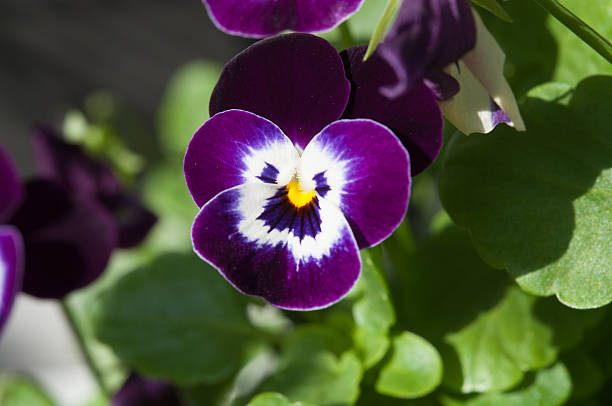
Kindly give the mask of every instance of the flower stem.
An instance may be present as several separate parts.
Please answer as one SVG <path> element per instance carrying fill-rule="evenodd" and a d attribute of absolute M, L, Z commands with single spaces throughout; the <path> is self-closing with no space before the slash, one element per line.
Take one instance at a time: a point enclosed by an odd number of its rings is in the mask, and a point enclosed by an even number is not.
<path fill-rule="evenodd" d="M 100 390 L 106 398 L 110 398 L 110 392 L 99 370 L 95 364 L 92 356 L 85 342 L 85 337 L 82 331 L 79 327 L 74 313 L 71 309 L 66 298 L 60 300 L 61 306 L 66 319 L 72 330 L 82 354 L 99 387 Z"/>
<path fill-rule="evenodd" d="M 565 7 L 556 0 L 533 0 L 569 29 L 609 62 L 612 62 L 612 44 L 600 34 Z"/>
<path fill-rule="evenodd" d="M 347 48 L 357 45 L 356 44 L 349 25 L 348 20 L 341 23 L 338 27 L 342 42 L 344 47 Z"/>

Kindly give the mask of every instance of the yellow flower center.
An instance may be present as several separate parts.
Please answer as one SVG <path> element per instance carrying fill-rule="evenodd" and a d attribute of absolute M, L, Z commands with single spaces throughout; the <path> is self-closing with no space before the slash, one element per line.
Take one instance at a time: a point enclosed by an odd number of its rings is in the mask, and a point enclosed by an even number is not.
<path fill-rule="evenodd" d="M 299 208 L 304 206 L 310 203 L 314 199 L 315 195 L 314 190 L 308 192 L 304 192 L 298 180 L 292 179 L 287 186 L 288 192 L 288 197 L 290 201 L 295 207 Z"/>

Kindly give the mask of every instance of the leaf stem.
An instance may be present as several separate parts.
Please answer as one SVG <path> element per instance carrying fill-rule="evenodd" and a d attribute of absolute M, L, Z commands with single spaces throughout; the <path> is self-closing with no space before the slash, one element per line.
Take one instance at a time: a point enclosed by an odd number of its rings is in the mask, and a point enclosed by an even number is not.
<path fill-rule="evenodd" d="M 612 62 L 612 45 L 609 41 L 561 4 L 556 0 L 533 0 L 569 29 L 609 62 Z"/>
<path fill-rule="evenodd" d="M 85 341 L 85 337 L 82 331 L 79 327 L 74 313 L 71 309 L 67 299 L 65 298 L 60 301 L 62 310 L 67 321 L 77 341 L 82 354 L 99 387 L 100 390 L 106 398 L 110 398 L 111 394 L 100 372 L 95 364 L 92 356 Z"/>
<path fill-rule="evenodd" d="M 353 36 L 349 25 L 348 20 L 341 23 L 338 28 L 344 48 L 348 48 L 356 45 L 356 43 Z"/>

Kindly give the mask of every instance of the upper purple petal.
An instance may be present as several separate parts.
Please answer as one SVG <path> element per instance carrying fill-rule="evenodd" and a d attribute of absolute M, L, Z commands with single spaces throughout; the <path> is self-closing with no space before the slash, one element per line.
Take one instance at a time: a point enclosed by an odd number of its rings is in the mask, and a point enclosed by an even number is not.
<path fill-rule="evenodd" d="M 63 185 L 76 199 L 96 200 L 105 207 L 112 214 L 119 229 L 119 247 L 128 248 L 139 244 L 146 236 L 157 220 L 155 215 L 142 205 L 140 201 L 134 197 L 127 194 L 110 168 L 85 154 L 79 146 L 67 143 L 56 133 L 51 128 L 41 127 L 35 131 L 33 140 L 38 169 L 41 176 Z"/>
<path fill-rule="evenodd" d="M 0 333 L 6 322 L 12 307 L 15 298 L 20 290 L 23 270 L 23 246 L 20 234 L 14 227 L 6 226 L 0 226 Z"/>
<path fill-rule="evenodd" d="M 300 173 L 301 178 L 310 178 L 318 175 L 325 179 L 325 190 L 323 198 L 340 207 L 350 226 L 360 249 L 373 246 L 389 236 L 400 224 L 406 212 L 410 193 L 410 165 L 409 156 L 399 140 L 389 129 L 374 121 L 363 119 L 338 121 L 331 124 L 315 137 L 303 152 Z"/>
<path fill-rule="evenodd" d="M 383 43 L 379 45 L 377 52 L 391 65 L 397 74 L 398 80 L 395 85 L 385 87 L 384 92 L 389 97 L 395 97 L 416 84 L 431 71 L 436 71 L 460 59 L 463 55 L 474 47 L 476 40 L 476 27 L 469 3 L 465 0 L 413 0 L 402 2 L 397 18 L 388 33 Z M 449 91 L 439 92 L 448 95 Z"/>
<path fill-rule="evenodd" d="M 412 177 L 417 175 L 429 166 L 436 158 L 442 146 L 442 133 L 443 123 L 442 114 L 434 95 L 427 86 L 420 83 L 396 98 L 390 99 L 382 95 L 379 90 L 382 86 L 386 86 L 395 82 L 396 78 L 394 71 L 381 57 L 376 54 L 372 55 L 367 61 L 363 62 L 366 46 L 360 46 L 347 49 L 341 53 L 344 62 L 352 85 L 350 101 L 344 116 L 350 118 L 369 118 L 385 125 L 391 129 L 399 138 L 408 151 L 410 156 Z"/>
<path fill-rule="evenodd" d="M 340 118 L 346 106 L 350 91 L 350 83 L 346 78 L 342 61 L 333 46 L 324 39 L 308 34 L 291 34 L 275 36 L 258 42 L 233 58 L 225 67 L 210 99 L 210 115 L 229 109 L 240 109 L 252 112 L 270 120 L 280 127 L 291 140 L 302 148 L 306 146 L 312 137 L 319 132 L 328 124 Z"/>
<path fill-rule="evenodd" d="M 361 265 L 357 246 L 348 224 L 338 208 L 324 199 L 316 200 L 306 207 L 297 209 L 288 201 L 282 187 L 261 183 L 249 183 L 224 191 L 203 206 L 194 223 L 192 233 L 194 250 L 203 258 L 215 266 L 228 281 L 243 293 L 260 296 L 275 306 L 295 310 L 311 310 L 326 307 L 340 300 L 352 287 L 359 277 Z"/>
<path fill-rule="evenodd" d="M 290 30 L 302 32 L 319 32 L 331 29 L 346 19 L 358 10 L 363 0 L 310 0 L 306 1 L 284 0 L 203 0 L 212 20 L 218 28 L 230 34 L 252 37 L 263 37 L 275 34 L 285 30 Z"/>
<path fill-rule="evenodd" d="M 280 171 L 292 170 L 298 157 L 297 151 L 287 136 L 272 122 L 255 114 L 240 110 L 229 110 L 217 114 L 210 119 L 196 132 L 187 149 L 184 162 L 184 168 L 187 185 L 196 204 L 200 207 L 217 194 L 229 188 L 248 182 L 276 183 L 276 178 Z"/>
<path fill-rule="evenodd" d="M 12 213 L 17 207 L 23 196 L 23 188 L 13 164 L 8 156 L 0 146 L 0 223 L 8 219 Z"/>
<path fill-rule="evenodd" d="M 27 183 L 25 199 L 11 221 L 22 233 L 26 255 L 23 291 L 32 295 L 45 298 L 60 298 L 74 290 L 85 286 L 93 281 L 104 271 L 112 251 L 117 245 L 117 225 L 106 209 L 95 201 L 81 199 L 77 200 L 61 185 L 48 180 L 35 180 Z"/>
<path fill-rule="evenodd" d="M 169 382 L 158 380 L 146 379 L 134 374 L 131 374 L 119 391 L 112 397 L 112 406 L 181 406 L 182 404 L 176 390 Z"/>

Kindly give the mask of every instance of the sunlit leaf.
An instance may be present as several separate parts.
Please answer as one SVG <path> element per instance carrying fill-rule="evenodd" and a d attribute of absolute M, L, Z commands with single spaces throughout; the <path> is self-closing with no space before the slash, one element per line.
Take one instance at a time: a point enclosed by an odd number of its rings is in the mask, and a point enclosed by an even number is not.
<path fill-rule="evenodd" d="M 0 405 L 5 406 L 54 406 L 55 404 L 42 388 L 29 378 L 22 376 L 8 374 L 0 375 Z"/>
<path fill-rule="evenodd" d="M 247 406 L 316 406 L 308 403 L 298 402 L 292 403 L 284 396 L 278 393 L 265 393 L 259 395 L 254 398 L 249 402 Z"/>
<path fill-rule="evenodd" d="M 487 10 L 497 17 L 507 22 L 511 23 L 513 20 L 503 7 L 499 4 L 497 0 L 471 0 L 472 3 L 477 5 Z"/>
<path fill-rule="evenodd" d="M 368 47 L 364 56 L 364 60 L 368 59 L 374 52 L 376 48 L 383 38 L 383 37 L 391 23 L 401 2 L 400 0 L 387 0 L 387 4 L 385 9 L 372 34 L 369 42 Z"/>

